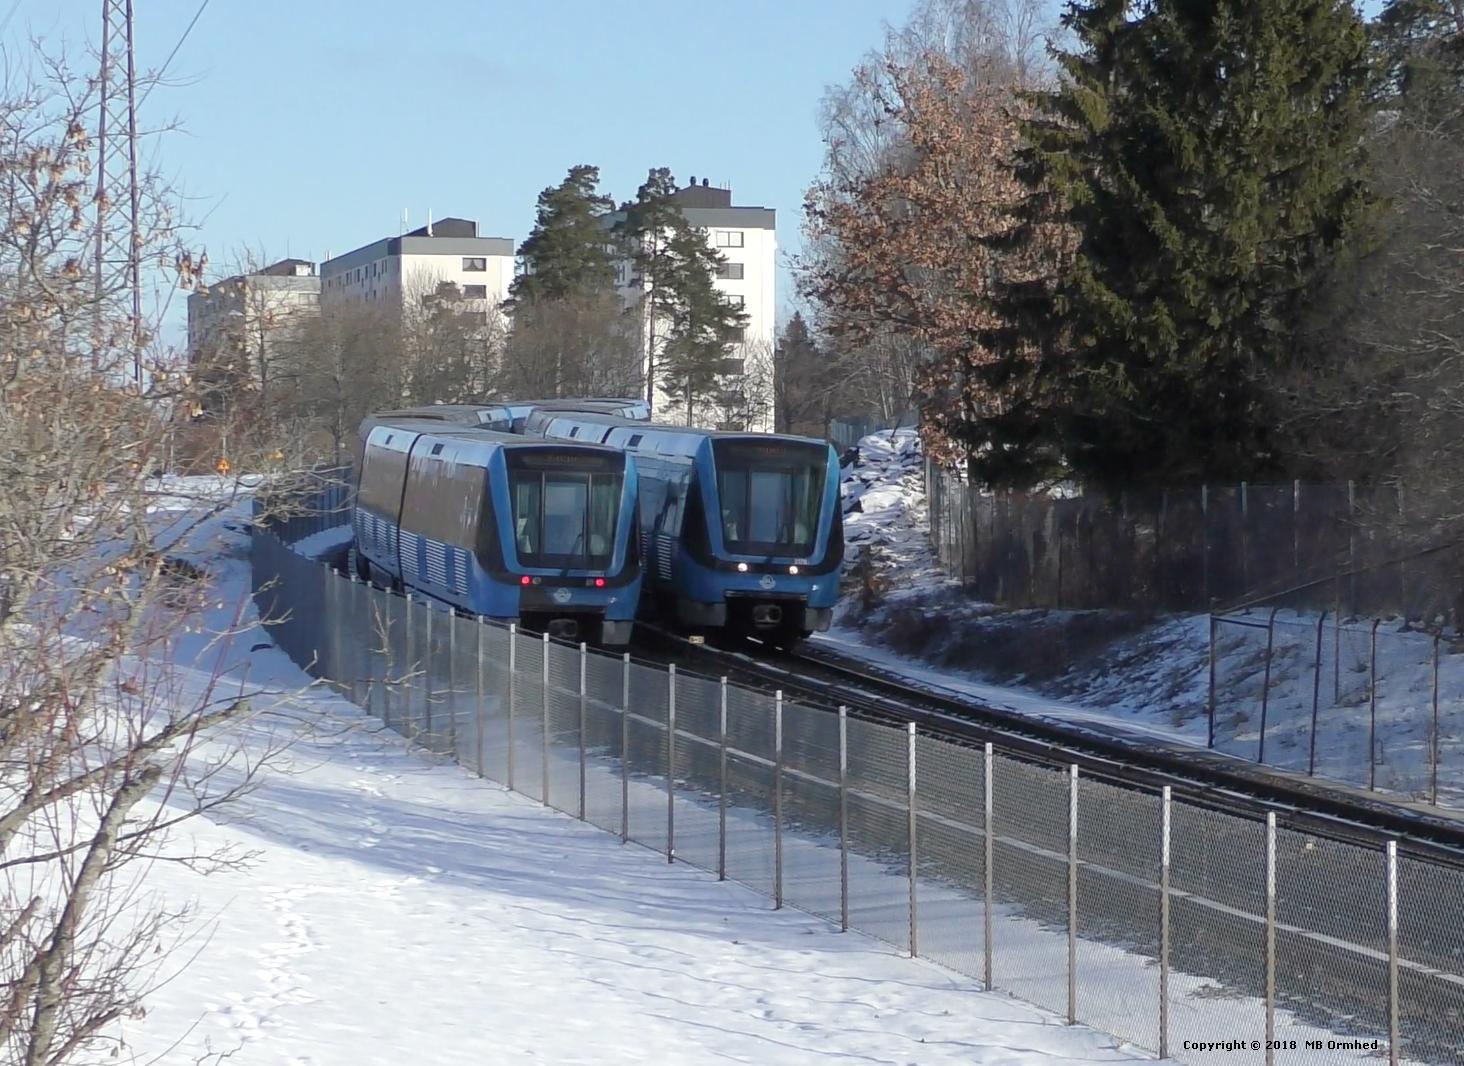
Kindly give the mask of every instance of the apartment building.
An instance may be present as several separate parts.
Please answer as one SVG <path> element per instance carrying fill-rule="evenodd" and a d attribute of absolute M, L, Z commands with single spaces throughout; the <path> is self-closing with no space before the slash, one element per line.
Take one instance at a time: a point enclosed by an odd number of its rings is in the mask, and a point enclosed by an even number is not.
<path fill-rule="evenodd" d="M 514 270 L 514 243 L 508 238 L 479 236 L 477 221 L 455 218 L 446 218 L 397 237 L 384 238 L 327 260 L 320 267 L 321 305 L 329 307 L 353 301 L 378 305 L 395 316 L 420 307 L 423 298 L 432 296 L 443 282 L 455 283 L 462 295 L 464 311 L 500 315 L 498 308 L 507 297 Z"/>
<path fill-rule="evenodd" d="M 699 185 L 695 177 L 674 195 L 688 222 L 703 232 L 707 241 L 724 259 L 715 283 L 718 290 L 747 315 L 739 350 L 733 353 L 750 374 L 763 369 L 771 382 L 771 360 L 776 338 L 776 291 L 777 253 L 775 209 L 757 206 L 733 205 L 731 187 L 714 187 L 704 178 Z M 616 271 L 622 299 L 628 307 L 640 298 L 641 291 L 634 278 L 630 262 L 617 263 Z M 773 420 L 769 395 L 765 418 L 759 417 L 752 428 L 770 429 Z M 653 408 L 664 411 L 668 398 L 660 389 Z M 608 217 L 607 224 L 618 222 L 624 215 L 618 212 Z"/>
<path fill-rule="evenodd" d="M 302 321 L 320 314 L 321 281 L 312 262 L 291 258 L 217 281 L 189 295 L 187 303 L 189 356 L 191 365 L 227 352 L 244 354 L 258 379 L 267 376 L 273 351 L 283 336 Z"/>

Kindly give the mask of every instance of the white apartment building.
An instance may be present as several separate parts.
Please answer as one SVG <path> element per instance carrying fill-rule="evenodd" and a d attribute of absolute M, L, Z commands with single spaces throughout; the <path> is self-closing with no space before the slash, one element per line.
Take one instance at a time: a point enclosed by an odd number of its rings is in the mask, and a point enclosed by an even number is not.
<path fill-rule="evenodd" d="M 446 218 L 398 237 L 382 239 L 321 263 L 321 305 L 327 308 L 351 301 L 379 305 L 394 316 L 421 308 L 421 299 L 433 295 L 440 283 L 455 283 L 462 294 L 464 311 L 498 315 L 514 275 L 514 244 L 509 238 L 479 237 L 477 222 L 458 218 Z"/>
<path fill-rule="evenodd" d="M 273 348 L 286 332 L 304 320 L 319 315 L 321 283 L 313 263 L 298 259 L 286 259 L 259 269 L 219 280 L 187 296 L 189 361 L 196 366 L 201 359 L 216 357 L 229 349 L 246 354 L 256 379 L 268 376 Z"/>
<path fill-rule="evenodd" d="M 776 277 L 777 271 L 776 212 L 773 208 L 733 205 L 731 188 L 713 187 L 706 178 L 698 185 L 695 177 L 674 195 L 689 223 L 703 232 L 707 241 L 725 260 L 715 284 L 720 292 L 747 314 L 740 351 L 734 353 L 748 371 L 764 370 L 770 387 L 772 358 L 776 337 Z M 622 299 L 628 307 L 640 298 L 641 290 L 634 282 L 631 263 L 623 261 L 616 268 Z M 652 411 L 659 420 L 669 397 L 658 387 Z M 770 430 L 772 426 L 772 408 L 769 394 L 765 418 L 758 418 L 752 428 Z M 606 220 L 612 225 L 624 217 L 619 211 Z"/>

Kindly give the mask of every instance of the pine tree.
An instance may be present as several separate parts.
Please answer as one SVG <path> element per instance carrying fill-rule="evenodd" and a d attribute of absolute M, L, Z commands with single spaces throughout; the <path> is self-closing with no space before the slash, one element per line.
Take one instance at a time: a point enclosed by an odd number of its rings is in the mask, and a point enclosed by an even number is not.
<path fill-rule="evenodd" d="M 829 413 L 824 399 L 832 394 L 838 383 L 824 380 L 823 355 L 801 313 L 796 311 L 779 337 L 774 357 L 775 380 L 774 389 L 774 423 L 776 432 L 825 435 Z"/>
<path fill-rule="evenodd" d="M 510 306 L 515 310 L 527 304 L 603 291 L 613 287 L 613 264 L 604 219 L 613 207 L 612 199 L 598 192 L 599 170 L 592 165 L 572 166 L 563 182 L 539 193 L 535 226 L 517 250 L 523 269 L 510 286 Z"/>
<path fill-rule="evenodd" d="M 1464 107 L 1464 0 L 1388 0 L 1372 28 L 1376 61 L 1382 72 L 1380 91 L 1385 105 L 1405 108 L 1411 116 L 1441 121 L 1457 131 L 1461 128 L 1460 114 Z"/>
<path fill-rule="evenodd" d="M 623 221 L 616 226 L 616 236 L 633 267 L 632 283 L 643 290 L 639 306 L 634 310 L 642 316 L 646 334 L 645 396 L 654 408 L 657 387 L 665 388 L 677 406 L 683 407 L 688 421 L 694 421 L 698 405 L 713 401 L 723 378 L 736 369 L 730 365 L 730 353 L 746 321 L 746 315 L 723 298 L 713 282 L 722 258 L 699 231 L 690 225 L 675 199 L 676 182 L 668 168 L 653 168 L 634 199 L 622 206 Z"/>
<path fill-rule="evenodd" d="M 1052 415 L 1045 422 L 1074 473 L 1107 484 L 1257 477 L 1286 470 L 1282 417 L 1263 383 L 1264 372 L 1293 360 L 1305 344 L 1300 322 L 1325 268 L 1346 249 L 1370 203 L 1359 159 L 1369 86 L 1366 32 L 1348 0 L 1153 0 L 1133 16 L 1129 0 L 1073 0 L 1062 19 L 1078 48 L 1058 57 L 1066 75 L 1060 88 L 1035 99 L 1039 115 L 1025 128 L 1028 144 L 1023 175 L 1030 188 L 1045 190 L 1029 207 L 1029 222 L 1056 219 L 1072 224 L 1080 235 L 1075 261 L 1049 296 L 1015 293 L 1007 309 L 1043 338 L 1045 391 Z"/>

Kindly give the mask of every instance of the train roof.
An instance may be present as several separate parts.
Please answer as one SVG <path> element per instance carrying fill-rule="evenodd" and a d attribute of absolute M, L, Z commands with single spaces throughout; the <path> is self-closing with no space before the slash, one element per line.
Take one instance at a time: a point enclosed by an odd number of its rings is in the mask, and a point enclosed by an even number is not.
<path fill-rule="evenodd" d="M 653 450 L 648 445 L 654 444 L 654 452 L 664 455 L 692 456 L 706 441 L 733 440 L 811 445 L 823 449 L 830 447 L 825 440 L 798 436 L 700 428 L 649 423 L 596 412 L 551 411 L 546 409 L 529 417 L 526 428 L 547 435 L 552 426 L 566 431 L 564 435 L 555 434 L 555 439 L 570 439 L 568 431 L 596 426 L 602 429 L 599 439 L 615 448 L 637 448 L 643 451 Z"/>
<path fill-rule="evenodd" d="M 526 450 L 540 449 L 545 447 L 581 449 L 587 452 L 613 452 L 619 455 L 619 450 L 595 442 L 537 438 L 469 426 L 448 424 L 428 418 L 372 416 L 376 421 L 365 433 L 367 442 L 381 430 L 389 435 L 377 445 L 405 451 L 420 437 L 456 445 L 453 452 L 463 457 L 486 455 L 493 449 Z M 393 440 L 390 435 L 398 432 L 404 435 L 400 442 Z"/>

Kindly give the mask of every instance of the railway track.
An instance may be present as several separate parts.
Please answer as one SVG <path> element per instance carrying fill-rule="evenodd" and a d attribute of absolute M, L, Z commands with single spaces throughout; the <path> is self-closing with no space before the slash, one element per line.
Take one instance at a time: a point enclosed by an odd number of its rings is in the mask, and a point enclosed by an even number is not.
<path fill-rule="evenodd" d="M 1464 869 L 1464 822 L 1373 798 L 1360 792 L 1123 729 L 1088 728 L 1013 712 L 853 659 L 815 643 L 787 653 L 757 641 L 746 652 L 697 643 L 654 626 L 637 625 L 640 651 L 710 677 L 723 675 L 764 690 L 780 689 L 790 698 L 832 710 L 843 704 L 856 716 L 898 725 L 914 721 L 923 732 L 953 742 L 978 746 L 991 741 L 1003 754 L 1037 765 L 1061 770 L 1076 764 L 1084 776 L 1123 788 L 1155 792 L 1168 785 L 1176 799 L 1215 811 L 1262 820 L 1273 811 L 1280 827 L 1366 847 L 1383 847 L 1388 840 L 1398 840 L 1400 853 Z"/>

